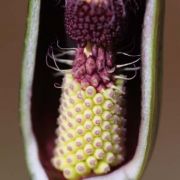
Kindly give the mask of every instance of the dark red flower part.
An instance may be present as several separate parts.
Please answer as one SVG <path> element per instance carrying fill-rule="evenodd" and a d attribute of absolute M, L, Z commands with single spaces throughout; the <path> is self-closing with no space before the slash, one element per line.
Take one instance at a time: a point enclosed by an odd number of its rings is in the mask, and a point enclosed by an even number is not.
<path fill-rule="evenodd" d="M 93 86 L 99 90 L 103 88 L 107 87 L 111 84 L 113 84 L 113 75 L 114 71 L 109 71 L 110 69 L 114 69 L 113 58 L 111 52 L 106 50 L 102 48 L 98 48 L 95 44 L 90 50 L 91 53 L 88 56 L 86 51 L 85 53 L 86 48 L 85 50 L 77 48 L 73 65 L 72 72 L 74 77 L 77 81 L 81 83 L 82 87 L 83 88 L 85 88 L 89 85 Z"/>
<path fill-rule="evenodd" d="M 89 75 L 92 75 L 93 73 L 96 69 L 96 64 L 95 59 L 91 56 L 87 58 L 86 65 L 86 70 Z"/>
<path fill-rule="evenodd" d="M 78 42 L 79 46 L 84 47 L 86 46 L 87 42 L 98 45 L 98 46 L 105 47 L 110 46 L 112 42 L 117 36 L 120 32 L 121 28 L 121 24 L 125 15 L 125 11 L 124 4 L 122 0 L 67 0 L 66 3 L 65 21 L 67 34 L 74 40 Z"/>

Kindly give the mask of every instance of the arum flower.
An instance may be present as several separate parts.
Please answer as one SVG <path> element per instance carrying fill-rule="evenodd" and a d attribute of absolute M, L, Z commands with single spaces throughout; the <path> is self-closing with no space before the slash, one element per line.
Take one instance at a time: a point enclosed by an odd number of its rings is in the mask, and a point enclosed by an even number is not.
<path fill-rule="evenodd" d="M 142 1 L 138 0 L 129 1 L 121 0 L 66 0 L 63 6 L 54 4 L 50 1 L 30 0 L 27 34 L 25 44 L 22 79 L 21 100 L 21 114 L 22 130 L 25 144 L 28 167 L 33 180 L 47 180 L 68 179 L 72 180 L 85 179 L 110 179 L 117 180 L 140 179 L 149 158 L 155 136 L 159 105 L 159 86 L 160 72 L 158 68 L 161 62 L 159 58 L 161 23 L 163 5 L 161 1 L 153 0 Z M 53 43 L 58 38 L 57 44 Z"/>

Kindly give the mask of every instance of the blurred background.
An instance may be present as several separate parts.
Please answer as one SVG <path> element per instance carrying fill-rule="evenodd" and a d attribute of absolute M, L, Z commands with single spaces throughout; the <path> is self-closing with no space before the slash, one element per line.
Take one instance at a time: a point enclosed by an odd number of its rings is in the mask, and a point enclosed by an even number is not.
<path fill-rule="evenodd" d="M 11 1 L 1 1 L 0 10 L 0 53 L 1 57 L 0 72 L 0 180 L 29 180 L 25 162 L 22 142 L 19 125 L 18 112 L 19 87 L 20 81 L 21 60 L 23 48 L 23 41 L 25 29 L 25 20 L 27 12 L 27 1 L 19 0 L 15 0 Z M 163 81 L 163 90 L 162 99 L 161 114 L 159 130 L 155 148 L 150 162 L 142 180 L 180 180 L 180 69 L 180 16 L 180 0 L 172 0 L 166 2 L 165 28 L 164 31 L 164 63 L 163 68 L 164 72 Z"/>

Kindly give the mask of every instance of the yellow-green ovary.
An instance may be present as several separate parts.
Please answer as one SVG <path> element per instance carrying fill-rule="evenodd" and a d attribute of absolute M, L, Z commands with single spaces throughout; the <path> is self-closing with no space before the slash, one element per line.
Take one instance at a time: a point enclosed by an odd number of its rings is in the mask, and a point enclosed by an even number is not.
<path fill-rule="evenodd" d="M 73 78 L 71 74 L 66 74 L 64 78 L 62 87 L 63 89 L 62 95 L 60 99 L 60 104 L 59 111 L 60 115 L 58 118 L 58 127 L 56 132 L 57 136 L 52 163 L 55 168 L 63 172 L 65 179 L 76 180 L 82 177 L 94 174 L 102 175 L 109 172 L 112 167 L 119 165 L 124 161 L 125 149 L 124 145 L 125 141 L 125 120 L 122 115 L 122 105 L 124 80 L 118 80 L 112 88 L 107 88 L 98 93 L 93 86 L 88 86 L 85 90 L 81 89 L 80 84 Z"/>

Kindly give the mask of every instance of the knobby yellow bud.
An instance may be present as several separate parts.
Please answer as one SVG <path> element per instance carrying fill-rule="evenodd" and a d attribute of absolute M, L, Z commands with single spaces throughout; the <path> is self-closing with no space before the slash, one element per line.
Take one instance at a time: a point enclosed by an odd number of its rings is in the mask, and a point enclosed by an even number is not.
<path fill-rule="evenodd" d="M 76 180 L 82 177 L 87 176 L 93 173 L 96 174 L 104 174 L 110 171 L 112 167 L 116 166 L 123 162 L 125 153 L 124 142 L 124 132 L 125 128 L 122 119 L 120 110 L 122 109 L 121 101 L 118 101 L 118 97 L 122 96 L 121 90 L 123 85 L 123 80 L 114 85 L 118 88 L 110 88 L 102 89 L 102 91 L 98 91 L 92 86 L 88 86 L 85 90 L 81 89 L 80 84 L 69 74 L 64 77 L 62 97 L 60 99 L 60 105 L 59 109 L 60 115 L 58 118 L 58 127 L 56 133 L 57 135 L 56 144 L 52 161 L 53 166 L 57 169 L 63 172 L 65 179 Z"/>

